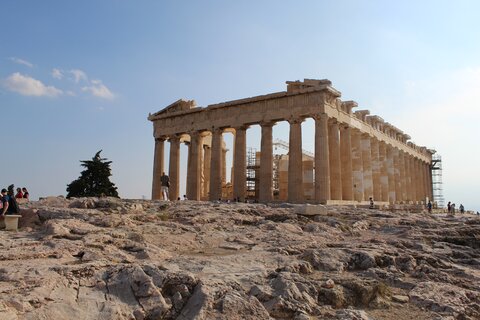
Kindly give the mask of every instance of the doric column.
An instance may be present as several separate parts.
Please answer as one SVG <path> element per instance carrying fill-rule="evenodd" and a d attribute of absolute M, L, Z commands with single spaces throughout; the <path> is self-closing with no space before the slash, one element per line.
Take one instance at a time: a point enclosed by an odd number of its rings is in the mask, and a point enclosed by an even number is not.
<path fill-rule="evenodd" d="M 221 199 L 222 189 L 222 136 L 223 130 L 219 128 L 215 128 L 212 133 L 211 157 L 210 178 L 210 191 L 209 200 L 213 201 Z"/>
<path fill-rule="evenodd" d="M 426 186 L 427 186 L 426 177 L 425 165 L 423 161 L 421 160 L 419 160 L 419 169 L 421 176 L 421 187 L 422 185 L 421 192 L 421 201 L 423 201 L 425 203 L 427 197 L 427 193 Z"/>
<path fill-rule="evenodd" d="M 427 178 L 427 192 L 430 200 L 433 202 L 433 185 L 432 176 L 431 163 L 427 163 L 426 166 L 427 166 L 426 170 Z"/>
<path fill-rule="evenodd" d="M 363 177 L 364 179 L 363 170 L 363 166 L 361 146 L 361 133 L 356 130 L 352 130 L 351 135 L 352 162 L 353 187 L 354 191 L 354 200 L 359 201 L 364 201 L 364 196 Z"/>
<path fill-rule="evenodd" d="M 395 176 L 394 155 L 394 147 L 387 145 L 386 147 L 387 163 L 388 185 L 388 201 L 392 204 L 396 203 L 395 180 Z"/>
<path fill-rule="evenodd" d="M 371 151 L 371 137 L 367 134 L 361 134 L 361 149 L 362 153 L 363 175 L 364 196 L 364 200 L 368 200 L 370 196 L 373 197 L 373 179 L 372 174 Z"/>
<path fill-rule="evenodd" d="M 162 198 L 161 193 L 161 183 L 160 178 L 164 170 L 164 144 L 165 138 L 157 138 L 155 139 L 154 162 L 153 169 L 152 192 L 152 200 L 157 200 Z"/>
<path fill-rule="evenodd" d="M 420 167 L 420 160 L 416 158 L 414 159 L 415 169 L 415 173 L 417 185 L 416 192 L 416 200 L 419 201 L 423 201 L 424 198 L 423 193 L 423 180 L 422 173 Z"/>
<path fill-rule="evenodd" d="M 338 122 L 334 120 L 329 124 L 328 139 L 329 154 L 330 180 L 331 199 L 336 200 L 342 200 L 342 189 L 341 166 L 340 141 L 339 125 Z"/>
<path fill-rule="evenodd" d="M 314 118 L 315 120 L 315 187 L 315 201 L 321 203 L 326 203 L 327 200 L 331 199 L 330 192 L 331 191 L 330 187 L 329 148 L 328 125 L 328 114 L 320 114 Z M 292 150 L 292 124 L 291 122 L 290 137 L 290 150 Z M 295 146 L 301 155 L 301 138 L 300 140 L 300 146 Z M 290 197 L 290 183 L 289 185 L 289 199 Z M 290 165 L 289 167 L 289 180 L 290 178 Z M 301 127 L 299 123 L 297 127 Z M 295 188 L 294 184 L 291 188 Z"/>
<path fill-rule="evenodd" d="M 381 141 L 383 142 L 379 142 L 379 151 L 380 173 L 381 195 L 381 201 L 385 201 L 385 202 L 389 201 L 388 192 L 389 191 L 388 184 L 388 161 L 386 151 L 386 146 L 385 142 Z"/>
<path fill-rule="evenodd" d="M 169 194 L 170 200 L 174 201 L 179 197 L 179 193 L 180 181 L 179 182 L 180 174 L 179 175 L 180 167 L 180 136 L 176 135 L 170 137 L 170 148 L 169 171 L 169 182 L 170 180 Z"/>
<path fill-rule="evenodd" d="M 403 201 L 407 200 L 407 184 L 408 182 L 406 165 L 405 164 L 406 160 L 404 159 L 408 158 L 408 154 L 405 154 L 404 151 L 400 150 L 399 153 L 399 162 L 400 178 L 400 182 L 401 192 L 399 196 L 397 196 L 397 201 Z"/>
<path fill-rule="evenodd" d="M 403 200 L 402 197 L 401 179 L 400 162 L 400 158 L 399 153 L 400 155 L 399 149 L 395 148 L 393 150 L 394 169 L 395 183 L 395 187 L 396 201 L 399 202 Z"/>
<path fill-rule="evenodd" d="M 186 185 L 187 198 L 190 200 L 200 200 L 201 184 L 201 170 L 202 142 L 202 137 L 200 132 L 192 132 L 190 135 L 190 141 L 188 157 L 189 157 L 187 171 L 187 187 Z"/>
<path fill-rule="evenodd" d="M 210 178 L 211 158 L 211 150 L 210 146 L 206 145 L 203 146 L 204 150 L 203 155 L 204 156 L 203 163 L 203 174 L 204 178 L 203 191 L 203 196 L 204 198 L 208 198 L 210 187 Z"/>
<path fill-rule="evenodd" d="M 261 126 L 261 150 L 260 155 L 259 194 L 259 201 L 264 202 L 268 202 L 272 201 L 273 197 L 273 159 L 272 132 L 273 122 L 265 122 L 260 124 Z"/>
<path fill-rule="evenodd" d="M 304 198 L 303 189 L 303 172 L 302 139 L 301 123 L 304 121 L 301 118 L 289 119 L 290 126 L 289 141 L 289 153 L 288 176 L 288 202 L 295 203 L 302 202 Z M 326 160 L 328 164 L 328 156 Z"/>
<path fill-rule="evenodd" d="M 379 141 L 375 137 L 371 137 L 371 154 L 372 168 L 373 190 L 373 196 L 374 200 L 378 201 L 382 201 L 381 186 L 381 165 L 379 157 Z"/>
<path fill-rule="evenodd" d="M 223 187 L 226 183 L 226 160 L 228 149 L 224 148 L 223 147 L 224 143 L 223 134 L 222 137 L 222 148 L 221 167 L 221 179 L 222 185 Z"/>
<path fill-rule="evenodd" d="M 417 195 L 417 190 L 418 182 L 416 179 L 417 176 L 415 170 L 415 160 L 413 156 L 410 156 L 409 158 L 410 164 L 409 162 L 410 167 L 410 171 L 411 183 L 411 195 L 412 199 L 414 202 L 418 200 Z"/>
<path fill-rule="evenodd" d="M 413 197 L 412 190 L 412 173 L 410 165 L 410 161 L 411 155 L 407 153 L 404 160 L 405 166 L 405 176 L 406 190 L 405 188 L 406 194 L 404 200 L 409 201 L 413 201 L 414 195 Z"/>
<path fill-rule="evenodd" d="M 234 173 L 233 190 L 233 194 L 234 200 L 238 198 L 242 203 L 245 199 L 246 189 L 246 134 L 247 126 L 242 126 L 240 127 L 236 127 L 234 152 Z"/>
<path fill-rule="evenodd" d="M 342 200 L 353 200 L 353 188 L 352 165 L 352 160 L 351 137 L 351 128 L 347 126 L 341 126 L 340 136 L 341 158 L 342 191 Z"/>

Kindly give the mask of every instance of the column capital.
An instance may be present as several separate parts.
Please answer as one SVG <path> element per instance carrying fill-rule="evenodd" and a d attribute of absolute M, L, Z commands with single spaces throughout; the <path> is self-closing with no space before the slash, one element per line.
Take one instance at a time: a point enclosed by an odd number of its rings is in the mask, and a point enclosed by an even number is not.
<path fill-rule="evenodd" d="M 295 117 L 293 116 L 291 117 L 287 119 L 286 119 L 289 123 L 289 124 L 293 125 L 291 124 L 300 124 L 306 119 L 303 117 Z"/>
<path fill-rule="evenodd" d="M 243 130 L 247 130 L 250 126 L 251 125 L 243 124 L 241 125 L 234 126 L 231 128 L 235 129 L 235 131 Z"/>
<path fill-rule="evenodd" d="M 213 127 L 213 125 L 211 130 L 210 130 L 212 134 L 223 134 L 224 128 L 218 127 Z"/>
<path fill-rule="evenodd" d="M 319 120 L 323 120 L 324 121 L 329 119 L 327 114 L 325 113 L 319 113 L 321 114 L 316 114 L 312 115 L 312 117 L 315 121 Z"/>
<path fill-rule="evenodd" d="M 155 137 L 155 142 L 163 142 L 168 138 L 165 136 L 161 136 L 159 137 Z"/>
<path fill-rule="evenodd" d="M 272 127 L 277 123 L 274 121 L 262 121 L 258 124 L 262 127 Z"/>
<path fill-rule="evenodd" d="M 181 137 L 181 135 L 179 134 L 173 134 L 175 135 L 170 135 L 168 138 L 170 142 L 179 142 Z"/>

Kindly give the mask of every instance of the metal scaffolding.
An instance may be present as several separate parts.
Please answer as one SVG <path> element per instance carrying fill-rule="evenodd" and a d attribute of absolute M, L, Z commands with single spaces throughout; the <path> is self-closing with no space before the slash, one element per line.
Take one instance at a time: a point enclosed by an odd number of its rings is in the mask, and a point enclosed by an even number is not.
<path fill-rule="evenodd" d="M 431 164 L 432 180 L 433 200 L 436 204 L 438 208 L 443 208 L 445 205 L 445 201 L 443 193 L 442 168 L 442 160 L 440 155 L 436 153 L 432 155 L 432 166 Z"/>
<path fill-rule="evenodd" d="M 256 158 L 257 149 L 249 147 L 247 150 L 247 157 L 246 176 L 247 174 L 246 181 L 246 199 L 258 199 L 259 178 L 258 173 L 259 168 L 259 164 Z"/>

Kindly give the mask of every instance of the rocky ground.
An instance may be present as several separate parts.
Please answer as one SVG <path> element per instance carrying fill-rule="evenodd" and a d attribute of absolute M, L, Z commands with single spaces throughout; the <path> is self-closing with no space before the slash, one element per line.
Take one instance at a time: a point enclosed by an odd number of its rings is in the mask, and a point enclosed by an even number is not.
<path fill-rule="evenodd" d="M 480 219 L 475 216 L 461 216 L 429 215 L 425 213 L 390 212 L 346 207 L 316 207 L 309 213 L 303 206 L 197 202 L 187 201 L 172 203 L 150 201 L 88 198 L 79 199 L 49 198 L 25 205 L 20 232 L 0 231 L 0 319 L 306 319 L 480 319 Z"/>

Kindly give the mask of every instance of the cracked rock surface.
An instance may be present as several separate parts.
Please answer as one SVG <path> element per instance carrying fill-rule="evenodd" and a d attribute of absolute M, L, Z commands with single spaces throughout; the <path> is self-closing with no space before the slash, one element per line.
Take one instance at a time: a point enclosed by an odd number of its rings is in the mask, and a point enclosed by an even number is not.
<path fill-rule="evenodd" d="M 429 215 L 424 213 L 392 212 L 336 206 L 321 207 L 317 214 L 302 215 L 298 205 L 273 205 L 184 201 L 174 202 L 96 198 L 67 199 L 51 197 L 24 205 L 18 233 L 0 230 L 0 319 L 302 319 L 418 319 L 480 319 L 480 219 L 475 216 L 461 216 Z"/>

